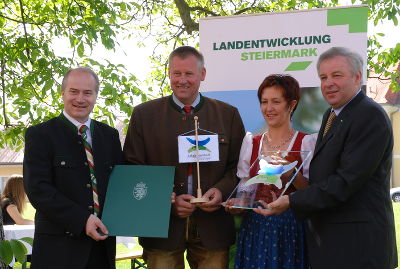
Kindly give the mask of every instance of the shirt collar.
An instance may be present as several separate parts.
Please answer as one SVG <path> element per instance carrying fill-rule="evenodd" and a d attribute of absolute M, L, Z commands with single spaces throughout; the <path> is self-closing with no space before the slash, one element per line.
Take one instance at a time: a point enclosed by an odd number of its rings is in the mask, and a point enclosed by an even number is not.
<path fill-rule="evenodd" d="M 85 123 L 81 123 L 75 119 L 73 118 L 69 115 L 68 114 L 64 109 L 63 112 L 63 113 L 66 118 L 78 128 L 78 131 L 81 125 L 85 125 L 90 129 L 91 120 L 89 117 L 88 119 Z"/>
<path fill-rule="evenodd" d="M 332 107 L 331 111 L 334 111 L 337 117 L 340 113 L 347 105 L 348 104 L 360 93 L 361 89 L 361 87 L 356 93 L 347 103 L 340 107 L 336 109 L 333 109 Z"/>
<path fill-rule="evenodd" d="M 172 93 L 172 98 L 175 104 L 179 106 L 182 110 L 185 105 L 186 104 L 184 104 L 173 94 Z M 198 93 L 196 98 L 192 104 L 191 105 L 193 108 L 197 106 L 200 102 L 200 93 Z"/>

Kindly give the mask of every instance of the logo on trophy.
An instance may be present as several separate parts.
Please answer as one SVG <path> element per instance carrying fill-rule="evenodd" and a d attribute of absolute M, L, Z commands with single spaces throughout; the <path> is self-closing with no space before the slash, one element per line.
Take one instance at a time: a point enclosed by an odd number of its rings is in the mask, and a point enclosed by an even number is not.
<path fill-rule="evenodd" d="M 251 177 L 242 178 L 235 189 L 224 204 L 224 206 L 229 206 L 234 208 L 251 209 L 261 205 L 258 201 L 262 200 L 269 203 L 285 194 L 285 193 L 299 174 L 302 173 L 303 164 L 311 157 L 311 151 L 262 151 L 249 168 Z"/>

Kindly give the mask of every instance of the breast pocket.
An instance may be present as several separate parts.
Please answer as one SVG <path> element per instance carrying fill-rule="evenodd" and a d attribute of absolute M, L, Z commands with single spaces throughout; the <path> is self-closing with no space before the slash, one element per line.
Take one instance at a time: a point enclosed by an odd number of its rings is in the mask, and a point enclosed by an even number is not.
<path fill-rule="evenodd" d="M 85 166 L 84 162 L 78 166 L 78 161 L 70 156 L 56 156 L 53 160 L 53 175 L 54 173 L 53 180 L 55 185 L 59 187 L 65 187 L 66 184 L 70 184 L 73 180 L 74 181 L 78 180 L 77 175 L 81 174 L 85 176 L 85 170 L 88 174 L 89 169 L 88 166 Z"/>
<path fill-rule="evenodd" d="M 69 156 L 56 156 L 53 160 L 53 166 L 57 168 L 66 168 L 64 169 L 72 168 L 76 168 L 77 166 L 76 160 Z"/>

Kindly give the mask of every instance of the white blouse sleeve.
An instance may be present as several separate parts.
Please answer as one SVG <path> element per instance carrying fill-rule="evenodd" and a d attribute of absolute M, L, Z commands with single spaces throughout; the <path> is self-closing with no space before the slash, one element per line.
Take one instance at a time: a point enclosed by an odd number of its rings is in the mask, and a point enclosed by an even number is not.
<path fill-rule="evenodd" d="M 315 146 L 318 135 L 318 133 L 314 133 L 309 135 L 304 136 L 303 141 L 302 139 L 301 151 L 311 151 L 309 158 L 307 160 L 303 161 L 303 176 L 307 178 L 309 178 L 309 169 L 311 160 L 313 156 Z"/>
<path fill-rule="evenodd" d="M 237 176 L 242 179 L 243 178 L 249 177 L 250 163 L 253 145 L 253 135 L 251 132 L 247 132 L 243 140 L 241 147 L 239 159 L 237 169 Z"/>

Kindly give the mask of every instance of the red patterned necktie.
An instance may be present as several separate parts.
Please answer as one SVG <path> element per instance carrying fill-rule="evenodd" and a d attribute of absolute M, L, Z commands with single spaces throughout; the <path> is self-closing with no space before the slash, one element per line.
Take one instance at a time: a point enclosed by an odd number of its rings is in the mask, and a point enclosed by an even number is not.
<path fill-rule="evenodd" d="M 193 172 L 193 165 L 194 164 L 190 163 L 189 162 L 187 170 L 188 182 L 188 193 L 192 193 L 191 192 L 189 189 L 192 183 L 193 182 L 190 182 L 189 178 L 192 176 Z M 190 115 L 191 114 L 192 106 L 185 106 L 182 108 L 186 115 Z"/>
<path fill-rule="evenodd" d="M 92 188 L 93 197 L 94 209 L 94 214 L 98 216 L 100 209 L 98 196 L 97 183 L 95 176 L 94 169 L 94 163 L 93 159 L 92 148 L 90 144 L 88 143 L 86 131 L 89 129 L 86 125 L 81 125 L 79 129 L 79 131 L 82 137 L 87 159 L 89 166 L 90 175 Z"/>
<path fill-rule="evenodd" d="M 331 127 L 335 118 L 336 118 L 336 115 L 334 111 L 332 111 L 329 116 L 325 126 L 324 128 L 323 137 L 325 136 Z"/>
<path fill-rule="evenodd" d="M 190 115 L 191 114 L 192 106 L 185 106 L 182 108 L 186 115 Z"/>

